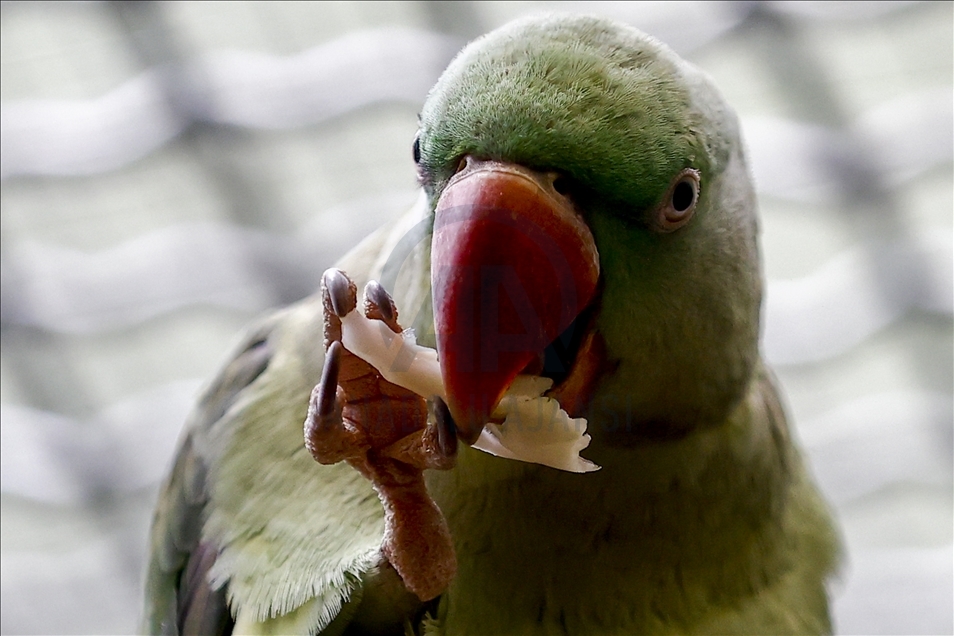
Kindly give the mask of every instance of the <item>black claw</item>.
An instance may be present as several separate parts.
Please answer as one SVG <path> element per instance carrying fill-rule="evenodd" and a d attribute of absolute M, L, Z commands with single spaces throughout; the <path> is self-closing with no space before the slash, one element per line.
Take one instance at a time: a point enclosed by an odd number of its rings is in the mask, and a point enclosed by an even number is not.
<path fill-rule="evenodd" d="M 333 268 L 325 271 L 323 275 L 323 283 L 328 293 L 334 313 L 340 318 L 345 316 L 351 312 L 355 307 L 355 302 L 352 298 L 351 283 L 347 276 L 339 270 Z"/>
<path fill-rule="evenodd" d="M 335 408 L 342 346 L 339 341 L 334 341 L 326 352 L 325 361 L 319 386 L 319 393 L 317 403 L 317 413 L 319 417 L 326 418 L 334 412 Z"/>
<path fill-rule="evenodd" d="M 364 293 L 366 299 L 376 305 L 385 323 L 394 321 L 394 315 L 391 297 L 378 281 L 372 280 L 366 285 Z"/>
<path fill-rule="evenodd" d="M 436 423 L 438 444 L 440 452 L 446 457 L 451 457 L 456 453 L 457 447 L 457 428 L 452 416 L 447 405 L 443 399 L 438 396 L 434 396 L 434 410 Z"/>

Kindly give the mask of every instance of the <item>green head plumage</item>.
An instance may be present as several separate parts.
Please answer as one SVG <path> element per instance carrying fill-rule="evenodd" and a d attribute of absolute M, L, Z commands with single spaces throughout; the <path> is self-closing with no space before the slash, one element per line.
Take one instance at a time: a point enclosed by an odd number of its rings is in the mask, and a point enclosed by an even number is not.
<path fill-rule="evenodd" d="M 685 77 L 684 64 L 664 45 L 633 29 L 604 20 L 582 16 L 555 16 L 515 22 L 472 43 L 452 62 L 430 94 L 422 113 L 420 148 L 423 168 L 435 181 L 427 185 L 438 190 L 454 170 L 456 159 L 467 153 L 486 158 L 504 158 L 537 169 L 558 169 L 589 189 L 635 210 L 651 205 L 679 169 L 692 166 L 704 171 L 727 158 L 727 142 L 711 131 L 707 115 L 693 107 L 692 79 Z"/>
<path fill-rule="evenodd" d="M 669 430 L 683 430 L 701 421 L 719 421 L 742 394 L 757 358 L 758 321 L 761 287 L 755 236 L 755 201 L 743 159 L 736 117 L 707 77 L 657 41 L 635 29 L 596 17 L 558 15 L 518 20 L 475 41 L 456 57 L 431 92 L 422 111 L 418 145 L 420 175 L 433 207 L 464 155 L 514 162 L 533 169 L 556 171 L 568 178 L 571 192 L 596 237 L 603 275 L 599 328 L 620 368 L 606 383 L 604 408 L 616 418 L 624 411 L 628 428 L 648 423 Z M 697 169 L 702 187 L 694 218 L 688 225 L 672 233 L 656 231 L 652 223 L 680 170 Z"/>

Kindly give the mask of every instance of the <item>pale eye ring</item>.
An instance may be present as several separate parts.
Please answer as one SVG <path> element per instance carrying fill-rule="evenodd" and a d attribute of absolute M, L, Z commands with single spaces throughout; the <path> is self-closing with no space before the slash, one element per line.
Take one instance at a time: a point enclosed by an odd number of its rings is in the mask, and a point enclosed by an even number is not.
<path fill-rule="evenodd" d="M 685 225 L 692 217 L 698 202 L 701 189 L 700 176 L 699 172 L 692 168 L 686 168 L 676 175 L 658 209 L 655 221 L 658 230 L 664 232 L 672 232 Z"/>

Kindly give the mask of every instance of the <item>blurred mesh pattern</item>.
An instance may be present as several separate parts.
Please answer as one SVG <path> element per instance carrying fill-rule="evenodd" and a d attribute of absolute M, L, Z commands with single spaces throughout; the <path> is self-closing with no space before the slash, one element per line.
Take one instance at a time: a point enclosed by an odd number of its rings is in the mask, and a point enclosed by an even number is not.
<path fill-rule="evenodd" d="M 740 115 L 761 200 L 767 289 L 763 348 L 779 375 L 815 474 L 838 512 L 849 550 L 843 578 L 833 587 L 837 630 L 846 633 L 952 633 L 952 373 L 952 143 L 952 4 L 947 2 L 665 3 L 344 2 L 338 3 L 3 3 L 1 9 L 2 268 L 2 624 L 2 633 L 129 633 L 136 628 L 147 531 L 159 481 L 169 465 L 179 428 L 200 386 L 211 377 L 237 331 L 254 315 L 311 293 L 321 272 L 366 234 L 411 203 L 416 193 L 410 147 L 425 92 L 464 41 L 528 11 L 555 8 L 611 15 L 655 35 L 712 74 Z"/>

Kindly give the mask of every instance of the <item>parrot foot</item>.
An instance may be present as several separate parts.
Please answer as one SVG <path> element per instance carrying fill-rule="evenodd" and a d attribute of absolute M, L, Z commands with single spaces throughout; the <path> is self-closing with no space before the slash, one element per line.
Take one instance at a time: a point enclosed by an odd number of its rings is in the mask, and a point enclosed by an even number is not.
<path fill-rule="evenodd" d="M 442 398 L 436 396 L 429 403 L 429 411 L 435 415 L 435 420 L 429 420 L 427 426 L 419 433 L 408 435 L 382 450 L 381 454 L 415 467 L 421 470 L 428 469 L 448 470 L 455 465 L 457 446 L 456 428 L 447 406 Z"/>
<path fill-rule="evenodd" d="M 327 351 L 321 380 L 312 392 L 306 424 L 305 437 L 306 447 L 317 462 L 327 465 L 344 460 L 356 459 L 366 454 L 371 446 L 363 430 L 352 425 L 342 418 L 342 406 L 343 396 L 338 395 L 343 391 L 338 387 L 338 378 L 343 348 L 340 342 L 334 341 Z"/>
<path fill-rule="evenodd" d="M 425 602 L 445 591 L 456 571 L 456 558 L 449 529 L 442 513 L 427 492 L 423 477 L 423 469 L 451 469 L 456 461 L 457 431 L 447 406 L 440 397 L 433 398 L 429 405 L 420 395 L 390 382 L 373 366 L 347 349 L 342 342 L 341 320 L 358 308 L 356 286 L 342 271 L 330 268 L 322 277 L 322 297 L 324 309 L 325 364 L 320 381 L 313 390 L 305 423 L 305 445 L 318 463 L 331 464 L 345 460 L 371 482 L 383 505 L 385 516 L 385 529 L 381 549 L 408 589 Z M 365 287 L 363 311 L 366 318 L 383 323 L 392 333 L 401 334 L 396 306 L 388 293 L 375 281 Z"/>

